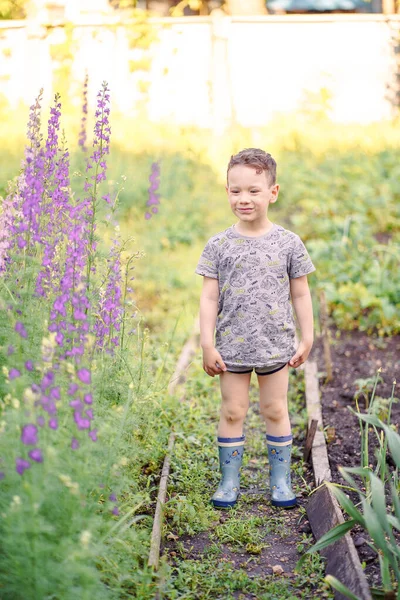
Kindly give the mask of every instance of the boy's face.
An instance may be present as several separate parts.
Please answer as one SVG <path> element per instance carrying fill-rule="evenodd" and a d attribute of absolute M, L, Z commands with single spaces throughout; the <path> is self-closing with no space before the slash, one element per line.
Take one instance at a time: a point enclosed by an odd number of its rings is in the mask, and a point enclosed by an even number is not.
<path fill-rule="evenodd" d="M 236 165 L 229 170 L 228 177 L 228 184 L 226 188 L 232 211 L 239 219 L 245 222 L 262 221 L 267 215 L 269 204 L 277 201 L 279 190 L 279 184 L 270 185 L 267 172 L 263 170 L 257 174 L 256 168 L 245 165 Z"/>

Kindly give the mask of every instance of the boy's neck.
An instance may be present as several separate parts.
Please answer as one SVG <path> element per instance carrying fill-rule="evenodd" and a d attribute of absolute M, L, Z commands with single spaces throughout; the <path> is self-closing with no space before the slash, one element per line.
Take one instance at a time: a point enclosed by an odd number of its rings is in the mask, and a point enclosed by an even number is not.
<path fill-rule="evenodd" d="M 234 224 L 234 229 L 239 233 L 243 235 L 258 236 L 264 235 L 269 232 L 272 228 L 274 224 L 269 219 L 265 219 L 267 220 L 261 225 L 258 223 L 247 223 L 240 221 Z"/>

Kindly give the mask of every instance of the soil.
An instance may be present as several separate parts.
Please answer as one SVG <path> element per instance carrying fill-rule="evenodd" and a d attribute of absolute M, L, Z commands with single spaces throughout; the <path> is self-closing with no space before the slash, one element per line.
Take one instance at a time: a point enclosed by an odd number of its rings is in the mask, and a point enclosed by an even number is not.
<path fill-rule="evenodd" d="M 358 419 L 350 411 L 348 407 L 356 408 L 354 396 L 358 388 L 357 379 L 375 378 L 378 370 L 381 366 L 380 380 L 377 385 L 375 395 L 383 399 L 390 399 L 393 381 L 400 381 L 400 335 L 389 338 L 381 338 L 358 331 L 344 332 L 330 326 L 329 333 L 333 378 L 327 383 L 322 337 L 316 338 L 309 358 L 317 362 L 322 409 L 323 425 L 326 431 L 328 453 L 333 483 L 346 484 L 338 470 L 338 466 L 349 467 L 360 467 L 360 429 Z M 356 527 L 352 534 L 361 562 L 366 564 L 365 571 L 369 585 L 374 588 L 381 584 L 378 555 L 366 544 L 370 539 L 367 533 Z M 400 416 L 400 402 L 393 402 L 391 421 L 399 432 Z M 371 443 L 369 459 L 371 465 L 375 465 L 374 449 L 378 446 L 373 431 L 370 436 Z M 361 396 L 359 400 L 359 407 L 362 413 L 366 408 L 365 397 Z M 393 396 L 400 396 L 398 383 Z M 393 468 L 393 463 L 389 455 L 386 462 Z M 359 498 L 350 494 L 352 500 Z"/>

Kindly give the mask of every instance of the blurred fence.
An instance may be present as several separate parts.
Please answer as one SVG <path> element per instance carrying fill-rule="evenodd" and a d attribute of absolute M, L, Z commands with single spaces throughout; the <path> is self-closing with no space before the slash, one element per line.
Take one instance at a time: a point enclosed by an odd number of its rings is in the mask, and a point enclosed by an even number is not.
<path fill-rule="evenodd" d="M 234 122 L 246 126 L 259 126 L 270 122 L 276 114 L 299 110 L 327 110 L 334 121 L 364 123 L 393 116 L 398 104 L 400 15 L 356 14 L 310 15 L 250 17 L 204 17 L 153 19 L 140 24 L 139 34 L 132 21 L 122 22 L 112 18 L 48 24 L 32 21 L 0 21 L 0 96 L 14 106 L 21 101 L 30 104 L 40 88 L 49 96 L 63 83 L 73 102 L 78 103 L 86 69 L 89 74 L 89 102 L 93 104 L 102 80 L 108 80 L 115 106 L 132 115 L 142 109 L 150 119 L 209 127 L 222 131 Z M 142 40 L 154 38 L 149 45 Z"/>

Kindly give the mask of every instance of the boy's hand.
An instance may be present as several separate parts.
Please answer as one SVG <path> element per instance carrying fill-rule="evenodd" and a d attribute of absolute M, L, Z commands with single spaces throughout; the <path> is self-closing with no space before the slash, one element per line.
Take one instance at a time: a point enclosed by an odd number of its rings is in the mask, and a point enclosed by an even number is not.
<path fill-rule="evenodd" d="M 220 354 L 214 346 L 209 348 L 203 348 L 203 368 L 207 374 L 213 377 L 218 374 L 222 372 L 227 370 L 225 365 Z"/>
<path fill-rule="evenodd" d="M 290 366 L 296 368 L 298 367 L 306 361 L 311 350 L 313 343 L 311 340 L 310 342 L 304 341 L 300 341 L 299 345 L 295 354 L 290 360 L 289 363 Z"/>

